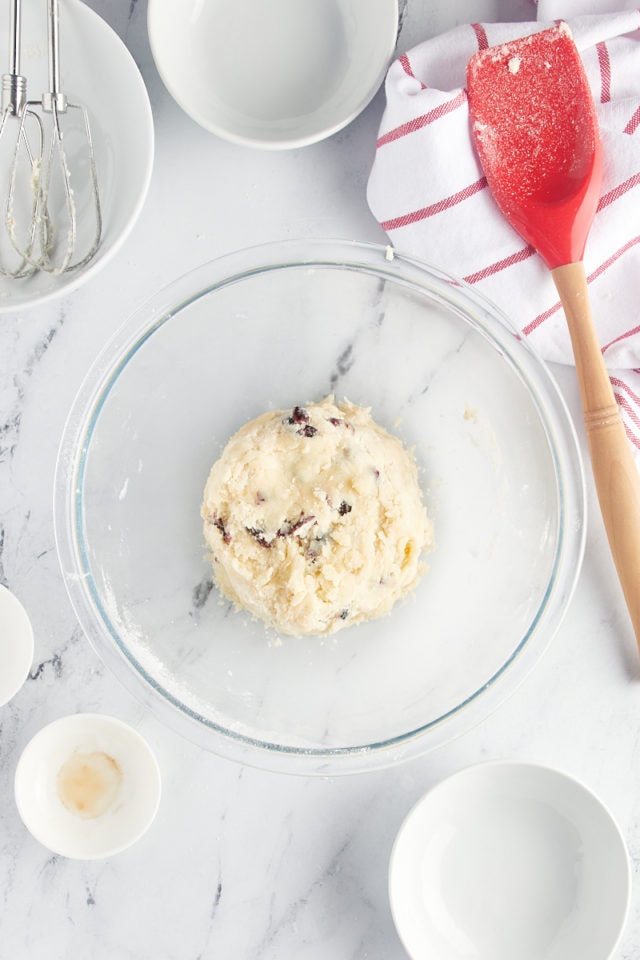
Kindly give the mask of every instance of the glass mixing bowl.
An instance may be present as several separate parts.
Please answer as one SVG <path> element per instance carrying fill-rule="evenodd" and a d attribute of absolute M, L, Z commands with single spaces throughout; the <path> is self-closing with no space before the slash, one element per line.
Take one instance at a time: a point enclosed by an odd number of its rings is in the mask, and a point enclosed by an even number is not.
<path fill-rule="evenodd" d="M 378 768 L 439 746 L 488 714 L 514 688 L 547 647 L 569 603 L 581 564 L 585 531 L 584 479 L 576 438 L 566 407 L 546 367 L 496 308 L 462 282 L 383 247 L 347 242 L 313 241 L 276 243 L 235 253 L 197 268 L 158 293 L 125 324 L 91 369 L 74 403 L 63 434 L 55 479 L 56 540 L 65 583 L 80 623 L 99 655 L 134 694 L 190 738 L 225 757 L 275 770 L 325 775 Z M 268 409 L 302 405 L 330 394 L 371 408 L 374 418 L 414 450 L 436 539 L 426 572 L 412 596 L 382 619 L 340 630 L 334 637 L 281 638 L 222 600 L 211 582 L 199 511 L 207 473 L 228 439 L 243 423 Z"/>

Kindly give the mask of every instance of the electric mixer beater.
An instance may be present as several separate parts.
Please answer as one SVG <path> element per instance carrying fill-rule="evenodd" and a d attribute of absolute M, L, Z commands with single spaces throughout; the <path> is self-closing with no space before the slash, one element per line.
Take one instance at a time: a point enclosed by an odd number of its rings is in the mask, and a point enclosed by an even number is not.
<path fill-rule="evenodd" d="M 95 157 L 89 117 L 85 106 L 69 100 L 60 83 L 59 24 L 59 0 L 47 0 L 48 72 L 48 87 L 39 101 L 26 100 L 26 80 L 18 74 L 17 62 L 20 32 L 20 0 L 10 0 L 12 13 L 10 71 L 3 79 L 8 88 L 16 89 L 15 102 L 10 98 L 6 117 L 14 111 L 21 121 L 13 155 L 5 227 L 12 246 L 20 259 L 20 268 L 10 272 L 0 270 L 6 276 L 24 277 L 36 270 L 58 275 L 79 269 L 90 261 L 98 249 L 102 233 L 102 215 Z M 27 136 L 27 121 L 36 125 L 35 147 Z M 31 170 L 29 202 L 24 199 L 29 190 L 24 184 L 26 168 Z M 16 209 L 16 199 L 20 191 L 22 196 L 20 216 Z"/>
<path fill-rule="evenodd" d="M 47 0 L 49 69 L 49 90 L 42 95 L 41 106 L 44 115 L 51 117 L 51 127 L 39 177 L 39 220 L 40 254 L 36 261 L 38 268 L 50 273 L 59 274 L 81 268 L 92 259 L 99 246 L 102 230 L 102 218 L 94 149 L 88 113 L 84 105 L 69 101 L 60 84 L 59 51 L 59 0 Z M 79 235 L 79 206 L 84 203 L 83 216 L 91 221 L 89 234 Z M 75 112 L 80 118 L 80 125 L 66 128 L 66 121 Z M 74 155 L 73 163 L 71 150 L 66 148 L 65 139 L 73 146 Z"/>
<path fill-rule="evenodd" d="M 8 239 L 12 242 L 0 244 L 0 275 L 13 278 L 23 278 L 31 275 L 38 268 L 33 262 L 35 241 L 38 234 L 39 179 L 44 143 L 44 133 L 41 120 L 27 100 L 27 80 L 20 72 L 21 23 L 21 0 L 10 0 L 9 55 L 9 71 L 1 77 L 0 157 L 10 170 L 7 193 L 4 204 L 4 219 Z"/>

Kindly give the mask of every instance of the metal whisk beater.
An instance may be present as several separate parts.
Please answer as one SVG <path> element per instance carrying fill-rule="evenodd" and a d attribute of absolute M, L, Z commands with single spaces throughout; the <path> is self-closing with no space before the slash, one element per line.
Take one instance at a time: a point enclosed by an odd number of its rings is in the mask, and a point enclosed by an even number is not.
<path fill-rule="evenodd" d="M 48 89 L 39 101 L 27 101 L 26 111 L 40 111 L 39 121 L 43 132 L 43 145 L 38 173 L 34 178 L 34 215 L 31 228 L 34 232 L 34 241 L 23 246 L 15 235 L 10 236 L 14 247 L 32 267 L 57 275 L 79 269 L 91 260 L 99 246 L 102 233 L 102 216 L 96 164 L 90 123 L 86 106 L 71 101 L 61 89 L 60 78 L 59 29 L 59 0 L 47 0 L 48 62 Z M 80 123 L 71 122 L 74 116 Z"/>
<path fill-rule="evenodd" d="M 4 206 L 4 218 L 9 244 L 2 244 L 0 252 L 0 275 L 13 278 L 27 277 L 37 270 L 33 260 L 35 242 L 38 234 L 39 176 L 44 144 L 44 133 L 40 118 L 27 101 L 27 80 L 20 72 L 21 23 L 21 0 L 10 0 L 9 55 L 9 70 L 1 78 L 0 154 L 10 170 Z"/>

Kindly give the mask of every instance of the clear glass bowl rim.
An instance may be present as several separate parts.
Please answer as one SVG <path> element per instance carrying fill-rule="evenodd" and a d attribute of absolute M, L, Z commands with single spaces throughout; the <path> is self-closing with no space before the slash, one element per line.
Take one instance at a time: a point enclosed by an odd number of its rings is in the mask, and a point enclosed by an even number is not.
<path fill-rule="evenodd" d="M 54 530 L 59 562 L 72 607 L 93 649 L 129 692 L 167 725 L 213 753 L 238 762 L 275 771 L 326 776 L 367 771 L 396 764 L 440 746 L 474 726 L 511 694 L 546 650 L 561 623 L 576 586 L 583 559 L 586 534 L 586 497 L 584 473 L 576 432 L 564 400 L 546 365 L 497 306 L 469 285 L 437 267 L 383 245 L 349 240 L 290 240 L 272 242 L 239 250 L 205 262 L 175 279 L 145 301 L 112 336 L 89 369 L 72 404 L 60 441 L 54 480 Z M 308 749 L 269 743 L 211 723 L 172 698 L 128 656 L 126 646 L 102 619 L 88 584 L 91 576 L 85 568 L 80 534 L 82 503 L 80 476 L 84 454 L 101 403 L 138 345 L 189 304 L 211 291 L 253 275 L 293 267 L 324 267 L 362 271 L 417 289 L 467 319 L 497 347 L 527 386 L 547 436 L 556 474 L 560 516 L 557 547 L 551 577 L 535 619 L 510 656 L 488 682 L 441 717 L 389 739 L 357 746 Z M 507 672 L 510 689 L 504 690 Z"/>

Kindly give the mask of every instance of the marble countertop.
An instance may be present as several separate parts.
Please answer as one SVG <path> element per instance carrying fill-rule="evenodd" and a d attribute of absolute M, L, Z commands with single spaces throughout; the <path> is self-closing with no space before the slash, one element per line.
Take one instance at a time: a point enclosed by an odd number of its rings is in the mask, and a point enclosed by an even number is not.
<path fill-rule="evenodd" d="M 451 744 L 390 770 L 333 779 L 293 777 L 235 765 L 186 742 L 133 700 L 98 659 L 77 624 L 58 568 L 52 520 L 52 482 L 58 443 L 69 407 L 90 362 L 118 326 L 154 291 L 195 264 L 255 243 L 299 237 L 337 237 L 378 242 L 386 240 L 366 205 L 365 190 L 383 104 L 381 92 L 353 124 L 321 144 L 285 153 L 262 153 L 223 142 L 198 127 L 176 105 L 160 82 L 148 47 L 145 0 L 90 0 L 89 4 L 119 34 L 135 58 L 150 93 L 156 131 L 156 159 L 149 196 L 138 223 L 120 251 L 88 285 L 51 304 L 0 318 L 0 581 L 16 593 L 32 616 L 36 656 L 27 683 L 0 715 L 0 960 L 232 960 L 401 960 L 406 956 L 393 924 L 387 897 L 387 865 L 392 842 L 404 816 L 424 791 L 442 777 L 470 763 L 493 758 L 532 760 L 560 768 L 586 782 L 612 810 L 627 842 L 635 876 L 640 862 L 640 660 L 604 535 L 592 482 L 588 475 L 589 523 L 584 566 L 568 613 L 548 652 L 521 686 L 491 717 Z M 156 752 L 163 775 L 163 798 L 153 826 L 135 846 L 109 860 L 80 862 L 53 855 L 28 834 L 14 805 L 13 778 L 20 752 L 36 731 L 55 718 L 77 711 L 107 712 L 140 729 Z M 530 0 L 470 0 L 444 3 L 408 0 L 398 47 L 406 49 L 419 40 L 469 20 L 533 19 Z M 636 958 L 640 951 L 640 890 L 634 885 L 632 908 L 615 960 Z M 554 368 L 586 453 L 574 370 Z"/>

